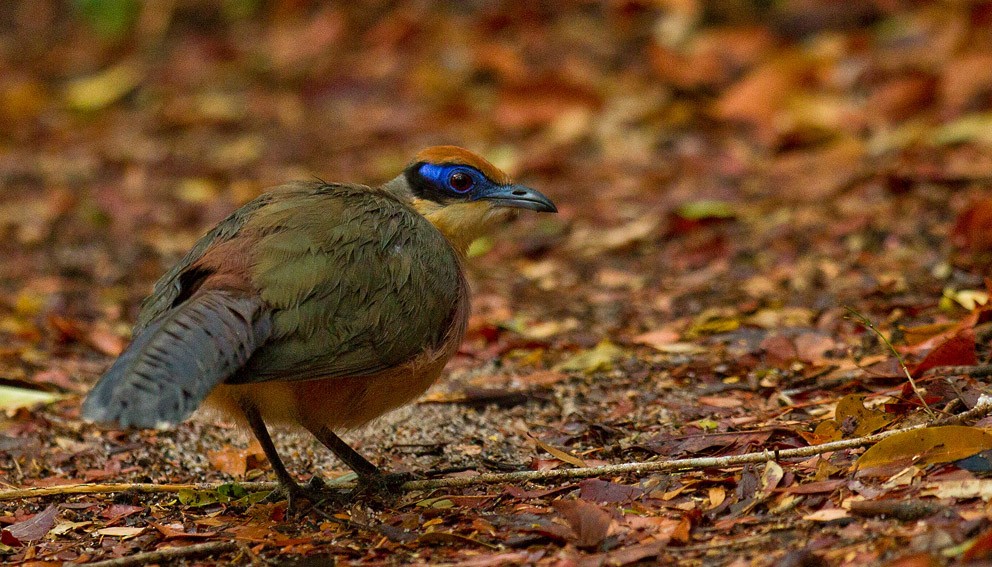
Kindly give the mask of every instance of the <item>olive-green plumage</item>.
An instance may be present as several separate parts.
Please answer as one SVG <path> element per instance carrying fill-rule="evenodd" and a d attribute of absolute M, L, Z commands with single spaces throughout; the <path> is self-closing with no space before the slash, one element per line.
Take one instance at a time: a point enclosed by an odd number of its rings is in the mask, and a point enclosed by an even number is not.
<path fill-rule="evenodd" d="M 399 177 L 379 188 L 356 185 L 296 182 L 271 190 L 233 213 L 208 233 L 157 284 L 143 306 L 134 330 L 135 340 L 95 386 L 83 405 L 84 417 L 128 426 L 159 427 L 180 422 L 205 402 L 247 423 L 259 438 L 281 482 L 290 495 L 302 490 L 284 469 L 263 422 L 297 423 L 312 432 L 364 478 L 378 475 L 378 470 L 334 436 L 333 428 L 357 426 L 418 395 L 434 381 L 461 341 L 468 314 L 468 290 L 460 263 L 466 244 L 517 208 L 555 211 L 549 199 L 531 189 L 513 184 L 487 161 L 457 147 L 427 149 Z"/>
<path fill-rule="evenodd" d="M 235 239 L 245 254 L 246 280 L 272 312 L 272 333 L 267 343 L 257 350 L 244 368 L 226 381 L 232 383 L 272 380 L 296 380 L 372 374 L 394 366 L 427 348 L 437 347 L 444 337 L 456 303 L 465 286 L 455 249 L 423 216 L 388 193 L 360 186 L 297 183 L 282 187 L 261 197 L 264 206 L 246 205 L 205 237 L 213 246 Z M 156 318 L 163 308 L 167 309 L 181 290 L 180 276 L 201 261 L 204 252 L 198 245 L 157 287 L 142 313 L 141 321 Z"/>

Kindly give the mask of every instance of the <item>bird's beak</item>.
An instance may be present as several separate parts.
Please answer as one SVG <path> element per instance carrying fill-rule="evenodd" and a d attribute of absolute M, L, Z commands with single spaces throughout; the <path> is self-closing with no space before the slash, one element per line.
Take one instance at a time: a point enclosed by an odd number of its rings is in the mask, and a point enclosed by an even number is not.
<path fill-rule="evenodd" d="M 557 213 L 557 206 L 546 196 L 534 189 L 521 185 L 513 185 L 494 185 L 478 195 L 475 199 L 491 201 L 496 206 L 527 209 L 539 212 L 546 212 Z"/>

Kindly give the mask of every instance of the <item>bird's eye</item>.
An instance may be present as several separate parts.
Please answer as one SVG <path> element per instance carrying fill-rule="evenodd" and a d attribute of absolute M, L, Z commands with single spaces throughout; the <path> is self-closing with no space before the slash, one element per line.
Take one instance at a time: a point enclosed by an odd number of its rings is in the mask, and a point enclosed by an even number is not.
<path fill-rule="evenodd" d="M 466 192 L 472 188 L 475 182 L 473 178 L 468 173 L 457 171 L 451 174 L 448 180 L 448 184 L 450 188 L 457 192 L 462 193 Z"/>

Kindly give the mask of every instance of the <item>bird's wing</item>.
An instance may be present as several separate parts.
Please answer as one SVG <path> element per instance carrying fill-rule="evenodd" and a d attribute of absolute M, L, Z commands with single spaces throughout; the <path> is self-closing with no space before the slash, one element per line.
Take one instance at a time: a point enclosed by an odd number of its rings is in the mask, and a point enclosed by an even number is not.
<path fill-rule="evenodd" d="M 385 193 L 358 186 L 327 186 L 305 197 L 271 204 L 252 217 L 244 231 L 257 236 L 252 260 L 253 288 L 261 291 L 261 296 L 273 309 L 273 332 L 268 342 L 259 349 L 243 370 L 228 381 L 232 383 L 371 375 L 402 363 L 422 352 L 439 348 L 448 337 L 457 308 L 468 293 L 456 252 L 438 230 L 416 211 Z M 294 230 L 283 229 L 291 222 Z"/>
<path fill-rule="evenodd" d="M 142 330 L 91 391 L 83 404 L 83 418 L 100 422 L 116 422 L 125 427 L 162 427 L 179 423 L 192 414 L 212 388 L 242 367 L 256 348 L 268 338 L 271 332 L 271 317 L 259 297 L 237 295 L 223 291 L 209 290 L 194 294 L 190 299 L 150 323 Z"/>
<path fill-rule="evenodd" d="M 291 182 L 267 192 L 233 212 L 206 234 L 168 271 L 156 283 L 152 293 L 144 300 L 135 325 L 133 334 L 137 336 L 144 328 L 187 299 L 196 291 L 204 280 L 212 274 L 212 267 L 201 265 L 204 257 L 208 251 L 237 238 L 246 222 L 259 210 L 276 200 L 295 194 L 311 192 L 323 184 L 315 182 Z"/>

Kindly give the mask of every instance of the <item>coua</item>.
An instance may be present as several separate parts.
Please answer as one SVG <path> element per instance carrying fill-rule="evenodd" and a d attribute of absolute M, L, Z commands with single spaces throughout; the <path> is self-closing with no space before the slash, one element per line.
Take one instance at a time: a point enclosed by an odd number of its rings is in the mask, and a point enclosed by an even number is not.
<path fill-rule="evenodd" d="M 360 484 L 380 487 L 388 476 L 344 443 L 334 431 L 359 426 L 417 397 L 435 381 L 461 342 L 469 312 L 469 292 L 461 264 L 468 245 L 522 209 L 556 213 L 553 202 L 534 189 L 513 183 L 507 175 L 476 154 L 451 145 L 423 149 L 399 176 L 379 187 L 301 181 L 277 187 L 240 208 L 206 234 L 156 285 L 140 311 L 131 344 L 95 385 L 83 404 L 83 418 L 127 427 L 166 428 L 187 419 L 201 404 L 216 408 L 249 427 L 260 442 L 286 497 L 313 497 L 310 490 L 298 484 L 281 461 L 266 425 L 285 424 L 304 427 L 358 474 Z"/>

